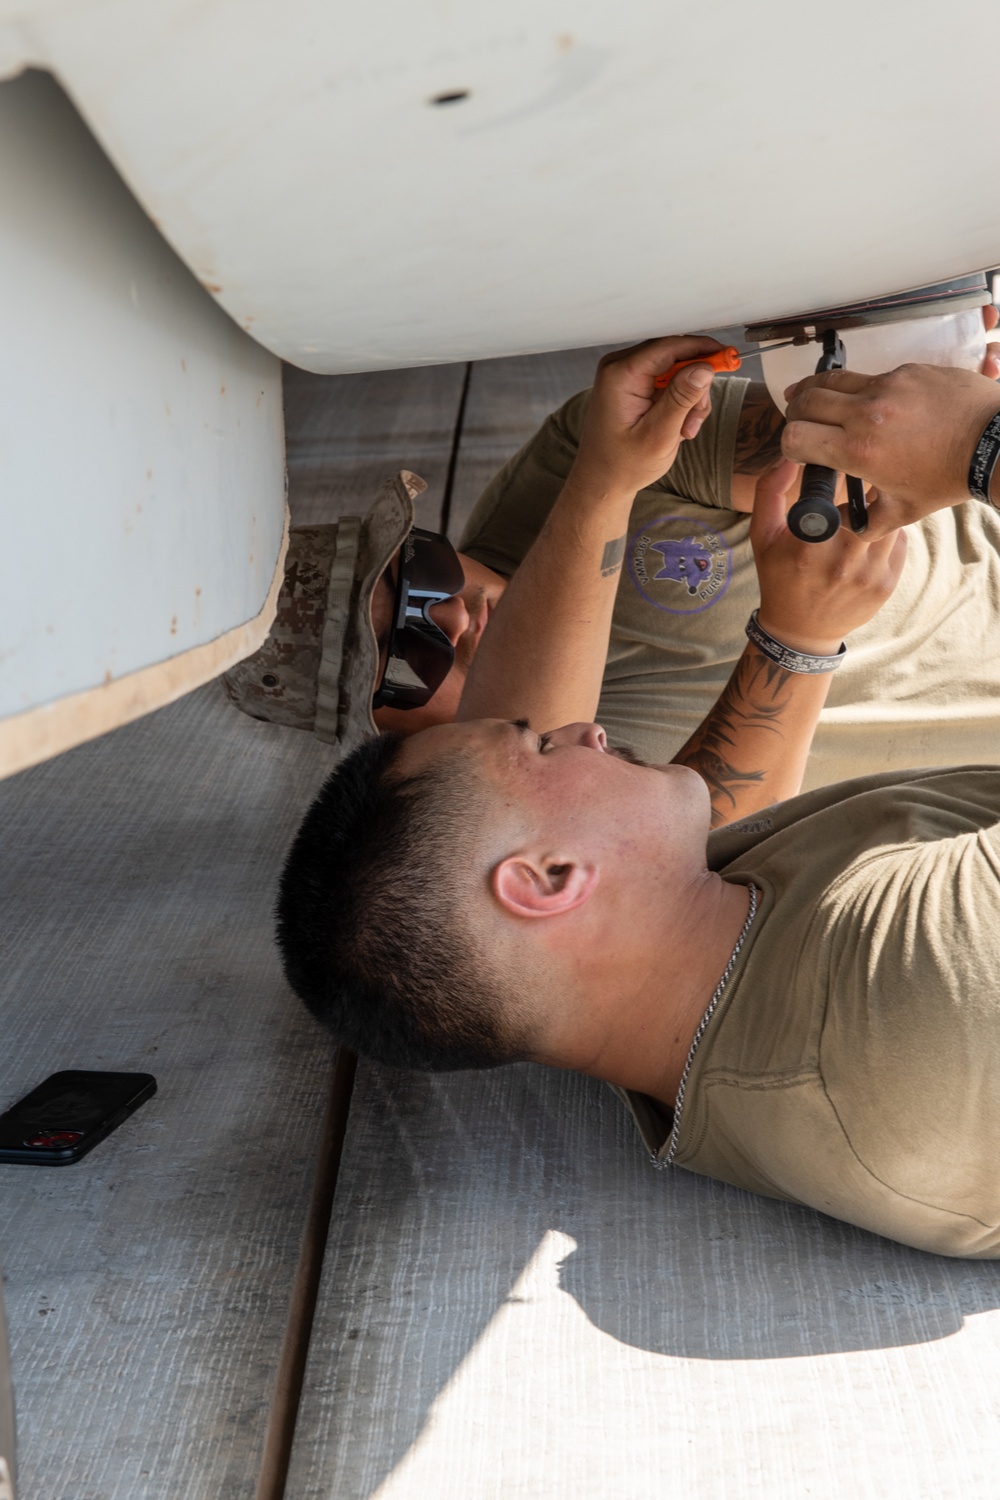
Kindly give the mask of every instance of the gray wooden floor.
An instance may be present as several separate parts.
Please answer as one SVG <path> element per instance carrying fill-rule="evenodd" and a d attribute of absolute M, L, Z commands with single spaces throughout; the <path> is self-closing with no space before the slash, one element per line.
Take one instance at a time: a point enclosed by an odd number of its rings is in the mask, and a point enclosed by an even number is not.
<path fill-rule="evenodd" d="M 23 1500 L 276 1500 L 283 1466 L 276 1432 L 298 1408 L 287 1500 L 629 1500 L 677 1492 L 708 1500 L 885 1500 L 886 1495 L 994 1500 L 1000 1445 L 1000 1266 L 945 1262 L 691 1176 L 648 1169 L 619 1103 L 597 1084 L 528 1067 L 435 1079 L 360 1068 L 332 1215 L 314 1194 L 331 1079 L 331 1048 L 282 984 L 269 935 L 275 878 L 286 842 L 328 763 L 318 742 L 238 716 L 215 684 L 136 724 L 0 785 L 4 1050 L 0 1108 L 60 1066 L 153 1070 L 160 1093 L 81 1165 L 59 1170 L 0 1167 L 0 1230 L 19 1417 Z M 422 519 L 456 533 L 484 483 L 553 406 L 587 382 L 599 350 L 382 375 L 325 378 L 286 372 L 290 496 L 296 520 L 318 520 L 365 507 L 385 474 L 410 466 L 430 481 Z M 330 1221 L 314 1322 L 300 1268 L 320 1254 Z M 289 1371 L 312 1326 L 300 1404 Z"/>
<path fill-rule="evenodd" d="M 320 377 L 288 367 L 285 373 L 286 432 L 290 503 L 294 521 L 304 525 L 366 508 L 386 473 L 405 466 L 426 479 L 429 488 L 419 503 L 419 523 L 437 529 L 445 521 L 449 534 L 456 540 L 473 505 L 495 472 L 532 434 L 548 414 L 571 395 L 590 384 L 603 348 L 441 367 L 346 376 Z"/>
<path fill-rule="evenodd" d="M 996 1497 L 1000 1451 L 1000 1268 L 994 1263 L 965 1264 L 911 1251 L 808 1211 L 761 1199 L 681 1171 L 657 1173 L 639 1148 L 631 1122 L 614 1095 L 596 1082 L 525 1065 L 480 1075 L 412 1076 L 364 1066 L 358 1075 L 287 1493 L 296 1500 L 658 1500 L 666 1494 L 709 1500 L 867 1500 Z"/>
<path fill-rule="evenodd" d="M 158 1078 L 158 1094 L 81 1163 L 60 1169 L 0 1166 L 0 1224 L 18 1425 L 22 1494 L 28 1500 L 173 1500 L 179 1496 L 224 1500 L 253 1496 L 299 1254 L 330 1070 L 331 1046 L 284 989 L 269 936 L 275 877 L 294 819 L 324 774 L 326 755 L 318 743 L 242 718 L 214 683 L 154 715 L 1 784 L 3 1108 L 58 1068 L 150 1071 Z"/>

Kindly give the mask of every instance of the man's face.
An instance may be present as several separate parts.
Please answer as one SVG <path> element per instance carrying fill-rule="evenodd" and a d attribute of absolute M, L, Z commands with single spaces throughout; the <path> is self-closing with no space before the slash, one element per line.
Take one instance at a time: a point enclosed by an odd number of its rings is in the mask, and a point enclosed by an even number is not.
<path fill-rule="evenodd" d="M 594 724 L 573 724 L 539 736 L 524 721 L 480 720 L 436 726 L 410 741 L 403 749 L 398 769 L 404 777 L 424 770 L 460 749 L 472 754 L 484 779 L 496 789 L 497 831 L 508 821 L 514 834 L 520 826 L 536 837 L 582 843 L 606 854 L 616 851 L 625 868 L 657 868 L 675 863 L 667 854 L 680 854 L 703 866 L 706 839 L 710 823 L 710 800 L 706 784 L 698 774 L 685 766 L 652 767 L 608 748 L 603 729 Z"/>
<path fill-rule="evenodd" d="M 430 607 L 429 615 L 455 646 L 455 660 L 447 678 L 423 707 L 403 710 L 389 706 L 375 709 L 374 722 L 381 731 L 391 730 L 408 736 L 437 724 L 449 723 L 455 718 L 468 670 L 489 617 L 507 585 L 505 579 L 467 556 L 458 554 L 465 577 L 465 585 L 460 593 Z M 375 588 L 371 609 L 373 627 L 380 647 L 380 670 L 384 667 L 396 588 L 398 561 L 398 551 Z"/>

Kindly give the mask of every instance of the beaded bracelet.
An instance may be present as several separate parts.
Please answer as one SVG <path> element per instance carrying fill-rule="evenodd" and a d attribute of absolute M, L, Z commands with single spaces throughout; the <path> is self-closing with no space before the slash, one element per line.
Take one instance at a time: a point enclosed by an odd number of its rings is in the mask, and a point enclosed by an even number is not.
<path fill-rule="evenodd" d="M 746 626 L 746 635 L 761 653 L 786 670 L 803 674 L 818 674 L 833 671 L 841 665 L 846 653 L 846 643 L 842 642 L 838 652 L 832 656 L 802 653 L 786 646 L 776 640 L 759 625 L 757 608 L 751 614 Z"/>
<path fill-rule="evenodd" d="M 990 495 L 990 488 L 993 473 L 1000 455 L 1000 411 L 989 420 L 980 438 L 973 455 L 968 476 L 968 488 L 971 496 L 988 504 L 993 504 Z"/>

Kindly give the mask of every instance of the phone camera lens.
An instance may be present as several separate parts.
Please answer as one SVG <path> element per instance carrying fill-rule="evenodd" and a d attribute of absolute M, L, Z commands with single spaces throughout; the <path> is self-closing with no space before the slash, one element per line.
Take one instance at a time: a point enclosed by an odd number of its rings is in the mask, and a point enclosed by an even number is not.
<path fill-rule="evenodd" d="M 42 1149 L 72 1145 L 81 1139 L 85 1132 L 73 1130 L 65 1130 L 37 1134 L 24 1141 L 25 1147 Z"/>

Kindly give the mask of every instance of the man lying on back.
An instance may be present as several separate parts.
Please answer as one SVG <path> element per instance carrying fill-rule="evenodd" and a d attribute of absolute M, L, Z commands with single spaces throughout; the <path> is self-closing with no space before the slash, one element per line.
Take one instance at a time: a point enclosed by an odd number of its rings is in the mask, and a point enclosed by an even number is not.
<path fill-rule="evenodd" d="M 801 1203 L 925 1250 L 979 1258 L 1000 1257 L 1000 998 L 1000 767 L 972 767 L 870 776 L 808 793 L 712 833 L 706 782 L 686 765 L 643 766 L 613 753 L 597 724 L 573 724 L 540 736 L 523 721 L 482 720 L 435 727 L 406 740 L 388 734 L 358 748 L 333 775 L 305 819 L 283 873 L 278 932 L 290 984 L 345 1043 L 392 1065 L 435 1069 L 484 1067 L 524 1058 L 605 1078 L 627 1100 L 656 1163 L 681 1165 L 769 1196 Z M 829 676 L 840 650 L 823 630 L 869 608 L 899 570 L 901 541 L 894 524 L 964 502 L 972 486 L 986 504 L 1000 496 L 1000 393 L 979 375 L 912 367 L 878 379 L 845 375 L 807 383 L 791 403 L 786 442 L 797 458 L 835 463 L 876 481 L 869 535 L 849 541 L 854 592 L 821 582 L 811 620 L 807 578 L 825 549 L 796 542 L 782 525 L 785 470 L 760 485 L 752 524 L 763 599 L 751 646 L 765 663 L 810 683 Z M 587 450 L 596 487 L 633 484 L 646 461 L 610 415 Z M 656 362 L 632 355 L 621 377 L 627 391 L 651 389 Z M 807 741 L 817 703 L 802 701 L 795 734 Z"/>

